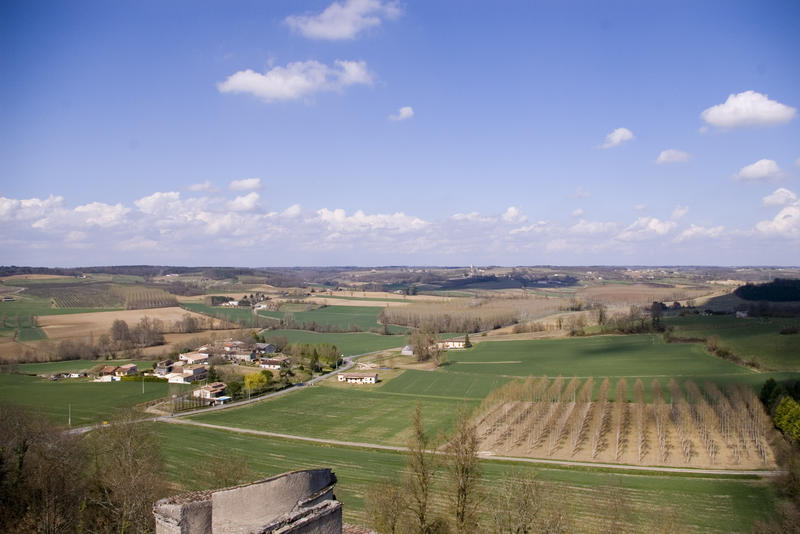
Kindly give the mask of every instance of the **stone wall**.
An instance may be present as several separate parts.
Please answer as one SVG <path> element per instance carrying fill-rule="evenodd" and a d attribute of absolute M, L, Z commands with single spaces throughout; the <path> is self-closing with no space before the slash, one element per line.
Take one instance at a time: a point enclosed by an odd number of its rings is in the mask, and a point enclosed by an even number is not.
<path fill-rule="evenodd" d="M 153 506 L 156 523 L 156 534 L 340 534 L 342 529 L 342 515 L 341 506 L 332 492 L 337 479 L 331 469 L 313 469 L 286 473 L 248 484 L 212 491 L 191 493 L 162 499 Z"/>

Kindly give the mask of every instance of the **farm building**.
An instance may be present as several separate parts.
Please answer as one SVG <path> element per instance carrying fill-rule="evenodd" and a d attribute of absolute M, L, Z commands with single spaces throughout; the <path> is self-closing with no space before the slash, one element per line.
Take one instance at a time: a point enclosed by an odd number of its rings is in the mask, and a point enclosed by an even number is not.
<path fill-rule="evenodd" d="M 228 339 L 222 343 L 222 347 L 225 352 L 234 352 L 238 351 L 245 350 L 247 346 L 244 342 L 232 340 Z"/>
<path fill-rule="evenodd" d="M 377 383 L 378 376 L 377 373 L 338 373 L 338 381 L 342 382 L 358 384 L 373 384 Z"/>
<path fill-rule="evenodd" d="M 406 356 L 413 356 L 413 348 L 409 345 L 407 345 L 402 347 L 401 351 L 401 355 Z"/>
<path fill-rule="evenodd" d="M 277 357 L 265 359 L 261 359 L 260 367 L 266 369 L 280 369 L 281 367 L 290 363 L 290 359 L 285 356 L 277 356 Z"/>
<path fill-rule="evenodd" d="M 226 357 L 231 360 L 237 362 L 251 362 L 255 360 L 256 356 L 254 352 L 231 352 L 227 354 L 226 353 Z"/>
<path fill-rule="evenodd" d="M 255 343 L 255 351 L 259 354 L 271 354 L 276 352 L 276 346 L 270 343 Z"/>
<path fill-rule="evenodd" d="M 137 366 L 134 364 L 127 364 L 118 367 L 114 373 L 117 376 L 126 376 L 135 375 L 137 372 Z"/>
<path fill-rule="evenodd" d="M 462 340 L 449 340 L 441 341 L 436 344 L 438 348 L 446 350 L 451 349 L 461 349 L 465 348 L 465 342 L 462 338 Z"/>
<path fill-rule="evenodd" d="M 202 365 L 194 365 L 192 366 L 184 366 L 183 371 L 170 373 L 164 376 L 166 377 L 170 383 L 190 383 L 202 380 L 207 377 L 207 369 Z"/>
<path fill-rule="evenodd" d="M 179 355 L 179 359 L 185 362 L 189 365 L 198 364 L 207 364 L 209 360 L 209 355 L 206 353 L 198 352 L 194 351 L 194 352 L 183 353 Z"/>
<path fill-rule="evenodd" d="M 101 376 L 114 375 L 116 372 L 118 368 L 117 366 L 105 366 L 100 370 L 99 375 Z"/>

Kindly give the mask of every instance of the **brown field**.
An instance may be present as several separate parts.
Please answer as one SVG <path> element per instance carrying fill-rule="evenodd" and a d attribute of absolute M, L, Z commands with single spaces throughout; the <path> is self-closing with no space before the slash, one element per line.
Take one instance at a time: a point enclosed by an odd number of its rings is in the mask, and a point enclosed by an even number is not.
<path fill-rule="evenodd" d="M 169 323 L 182 319 L 184 315 L 188 314 L 200 320 L 209 320 L 206 316 L 188 311 L 178 307 L 170 307 L 141 310 L 130 310 L 43 316 L 39 317 L 39 324 L 44 330 L 50 340 L 59 340 L 69 338 L 77 338 L 84 339 L 92 336 L 97 337 L 108 332 L 113 322 L 118 319 L 124 320 L 131 326 L 135 325 L 141 318 L 146 316 Z"/>
<path fill-rule="evenodd" d="M 690 299 L 697 299 L 706 295 L 720 293 L 720 288 L 693 288 L 682 286 L 677 286 L 672 288 L 651 286 L 646 284 L 634 284 L 630 285 L 614 284 L 590 286 L 576 291 L 576 298 L 588 304 L 598 303 L 608 305 L 648 305 L 655 301 L 669 302 L 678 301 L 684 304 Z"/>
<path fill-rule="evenodd" d="M 41 274 L 18 274 L 16 275 L 12 275 L 1 277 L 0 276 L 0 280 L 6 281 L 7 280 L 31 280 L 54 279 L 72 279 L 75 277 L 63 275 Z"/>

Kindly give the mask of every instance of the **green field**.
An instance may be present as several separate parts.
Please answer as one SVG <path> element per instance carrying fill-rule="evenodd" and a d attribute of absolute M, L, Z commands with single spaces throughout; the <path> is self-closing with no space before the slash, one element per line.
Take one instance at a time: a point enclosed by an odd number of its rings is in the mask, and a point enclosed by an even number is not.
<path fill-rule="evenodd" d="M 20 315 L 18 321 L 16 316 L 7 316 L 3 319 L 0 312 L 0 337 L 12 337 L 18 330 L 17 337 L 17 341 L 34 341 L 48 339 L 44 330 L 32 323 L 30 315 Z M 17 324 L 19 324 L 19 328 L 17 329 Z"/>
<path fill-rule="evenodd" d="M 557 488 L 565 491 L 564 500 L 571 516 L 575 518 L 574 531 L 587 531 L 597 527 L 606 513 L 607 494 L 611 488 L 621 488 L 632 508 L 632 521 L 635 531 L 646 532 L 665 521 L 670 521 L 663 508 L 667 506 L 676 512 L 678 525 L 671 525 L 675 532 L 723 532 L 750 531 L 754 520 L 765 516 L 772 510 L 773 491 L 761 480 L 721 477 L 661 476 L 629 472 L 617 473 L 581 468 L 533 467 L 529 464 L 512 464 L 507 462 L 483 461 L 482 466 L 489 496 L 493 483 L 512 469 L 535 473 L 539 480 L 554 483 Z M 337 475 L 336 497 L 344 504 L 344 522 L 367 525 L 363 507 L 363 496 L 371 484 L 398 476 L 404 468 L 405 458 L 397 452 L 330 446 L 255 436 L 217 430 L 162 423 L 156 423 L 169 479 L 184 491 L 197 490 L 198 473 L 211 450 L 222 449 L 233 457 L 246 457 L 254 479 L 297 469 L 323 467 L 332 467 Z"/>
<path fill-rule="evenodd" d="M 131 360 L 121 359 L 119 360 L 72 360 L 42 363 L 36 363 L 18 364 L 14 365 L 15 369 L 20 373 L 27 374 L 48 374 L 60 372 L 82 371 L 87 370 L 99 365 L 111 365 L 118 366 L 132 363 L 136 364 L 139 370 L 152 368 L 155 362 L 151 360 Z"/>
<path fill-rule="evenodd" d="M 754 360 L 764 367 L 770 369 L 790 371 L 800 371 L 800 334 L 786 335 L 779 334 L 781 329 L 789 327 L 800 327 L 800 318 L 738 318 L 728 315 L 723 316 L 691 316 L 672 318 L 666 322 L 675 328 L 674 335 L 678 337 L 693 338 L 707 338 L 711 336 L 718 336 L 722 347 L 726 348 L 744 360 Z"/>
<path fill-rule="evenodd" d="M 18 294 L 14 296 L 16 300 L 12 302 L 0 302 L 0 316 L 4 315 L 11 318 L 17 315 L 23 316 L 38 315 L 53 315 L 83 313 L 90 313 L 104 311 L 115 311 L 125 309 L 120 307 L 110 308 L 57 308 L 51 307 L 51 302 L 49 298 Z"/>
<path fill-rule="evenodd" d="M 413 302 L 412 300 L 408 300 L 400 298 L 389 298 L 367 297 L 360 297 L 336 295 L 331 295 L 319 293 L 317 294 L 312 294 L 310 298 L 318 298 L 337 299 L 357 301 L 389 302 Z"/>
<path fill-rule="evenodd" d="M 316 323 L 325 326 L 329 326 L 343 330 L 349 330 L 354 326 L 364 331 L 381 326 L 377 320 L 378 316 L 383 309 L 382 307 L 368 306 L 328 306 L 309 311 L 296 311 L 291 313 L 298 324 Z M 407 328 L 395 325 L 389 325 L 389 330 L 392 334 L 408 332 Z M 268 312 L 270 317 L 285 317 L 286 313 L 276 312 Z"/>
<path fill-rule="evenodd" d="M 142 384 L 138 382 L 93 383 L 77 379 L 69 380 L 51 381 L 30 376 L 12 374 L 0 376 L 0 402 L 23 406 L 35 412 L 40 412 L 57 424 L 66 425 L 69 407 L 71 408 L 73 426 L 90 424 L 111 418 L 116 410 L 166 396 L 174 384 L 146 382 L 142 394 Z"/>
<path fill-rule="evenodd" d="M 311 387 L 261 403 L 238 408 L 194 416 L 191 419 L 207 423 L 328 439 L 395 445 L 405 444 L 409 417 L 417 402 L 421 403 L 424 416 L 433 432 L 448 430 L 455 419 L 458 407 L 463 404 L 474 407 L 478 401 L 459 398 L 413 396 L 381 392 L 381 385 L 349 388 L 328 387 L 323 385 Z"/>
<path fill-rule="evenodd" d="M 249 309 L 232 308 L 217 306 L 210 306 L 203 303 L 185 302 L 181 302 L 180 306 L 188 310 L 233 322 L 242 322 L 249 323 L 254 321 L 254 313 Z"/>
<path fill-rule="evenodd" d="M 370 333 L 319 333 L 301 330 L 266 330 L 261 333 L 266 337 L 275 336 L 285 336 L 290 343 L 296 342 L 309 344 L 328 343 L 335 345 L 346 356 L 357 355 L 381 350 L 402 347 L 405 343 L 405 337 L 397 335 L 386 336 Z"/>

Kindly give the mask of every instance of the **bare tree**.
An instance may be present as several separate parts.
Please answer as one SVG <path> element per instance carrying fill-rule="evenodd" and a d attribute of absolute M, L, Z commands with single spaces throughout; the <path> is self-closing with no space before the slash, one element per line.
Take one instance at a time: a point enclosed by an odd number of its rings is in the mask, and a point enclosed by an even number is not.
<path fill-rule="evenodd" d="M 365 505 L 366 511 L 371 520 L 376 531 L 382 534 L 396 534 L 403 531 L 403 516 L 407 509 L 406 495 L 404 489 L 394 481 L 386 481 L 374 485 L 369 488 L 365 496 Z"/>
<path fill-rule="evenodd" d="M 408 507 L 411 517 L 411 529 L 418 534 L 431 534 L 437 531 L 437 523 L 430 508 L 435 475 L 439 469 L 439 461 L 432 449 L 431 439 L 425 432 L 423 424 L 421 407 L 418 403 L 412 416 L 412 434 L 408 442 L 407 474 Z"/>
<path fill-rule="evenodd" d="M 479 444 L 476 427 L 471 423 L 467 409 L 461 408 L 455 425 L 455 429 L 448 442 L 445 451 L 449 453 L 447 469 L 451 494 L 453 521 L 456 532 L 460 534 L 475 532 L 478 524 L 478 510 L 481 498 L 479 494 L 481 479 L 481 469 L 478 459 L 478 448 Z"/>

